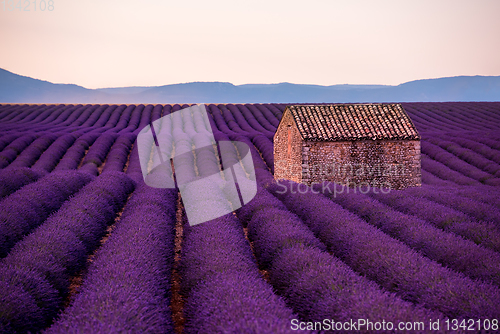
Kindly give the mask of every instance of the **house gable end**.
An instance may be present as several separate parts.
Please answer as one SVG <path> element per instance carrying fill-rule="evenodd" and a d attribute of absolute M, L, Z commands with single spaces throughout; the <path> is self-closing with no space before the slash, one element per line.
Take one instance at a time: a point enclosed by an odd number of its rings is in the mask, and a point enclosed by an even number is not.
<path fill-rule="evenodd" d="M 283 127 L 288 125 L 289 124 L 285 125 L 283 124 L 287 123 L 288 118 L 291 118 L 293 121 L 293 126 L 301 136 L 302 140 L 304 140 L 303 136 L 297 124 L 297 122 L 293 116 L 289 107 L 286 107 L 285 111 L 283 113 L 274 136 L 273 139 L 273 142 L 276 137 L 276 136 L 280 131 Z"/>

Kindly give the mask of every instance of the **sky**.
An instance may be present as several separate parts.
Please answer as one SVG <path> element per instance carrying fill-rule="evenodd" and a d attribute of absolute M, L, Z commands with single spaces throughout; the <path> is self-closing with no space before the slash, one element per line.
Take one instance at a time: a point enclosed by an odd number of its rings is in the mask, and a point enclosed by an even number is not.
<path fill-rule="evenodd" d="M 218 81 L 236 84 L 288 82 L 302 84 L 332 85 L 337 84 L 380 84 L 395 85 L 413 80 L 463 75 L 500 75 L 500 0 L 262 0 L 176 0 L 52 0 L 3 0 L 0 4 L 0 68 L 19 74 L 56 83 L 71 83 L 90 88 L 138 86 L 154 86 L 199 81 Z"/>

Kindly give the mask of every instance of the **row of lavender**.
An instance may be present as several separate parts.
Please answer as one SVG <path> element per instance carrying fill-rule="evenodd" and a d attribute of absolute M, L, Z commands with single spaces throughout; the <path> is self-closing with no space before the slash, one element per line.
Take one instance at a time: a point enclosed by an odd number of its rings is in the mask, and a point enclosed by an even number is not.
<path fill-rule="evenodd" d="M 44 216 L 40 218 L 34 215 L 31 217 L 21 216 L 18 222 L 10 222 L 10 226 L 4 226 L 2 232 L 12 232 L 16 227 L 32 223 L 23 232 L 33 231 L 19 240 L 1 261 L 0 291 L 2 303 L 0 329 L 4 332 L 15 332 L 38 331 L 50 324 L 62 306 L 69 293 L 70 278 L 84 268 L 88 257 L 99 245 L 101 239 L 106 232 L 106 228 L 114 222 L 116 214 L 121 210 L 129 194 L 134 188 L 134 182 L 121 172 L 111 172 L 95 178 L 81 172 L 55 172 L 49 176 L 58 190 L 65 189 L 67 182 L 75 179 L 74 188 L 78 189 L 83 183 L 89 183 L 68 200 L 68 193 L 51 194 L 50 188 L 47 195 L 41 197 L 38 192 L 33 200 L 44 201 L 36 206 L 22 204 L 29 210 L 35 209 Z M 47 217 L 50 212 L 55 210 L 59 206 L 59 210 Z M 43 190 L 36 187 L 40 182 L 35 182 L 35 190 Z M 16 216 L 7 214 L 7 218 L 16 218 Z M 13 204 L 11 209 L 22 208 Z M 1 205 L 13 197 L 9 196 Z M 49 208 L 43 204 L 50 204 Z M 50 196 L 57 195 L 55 199 Z"/>
<path fill-rule="evenodd" d="M 449 317 L 498 317 L 500 310 L 496 301 L 500 293 L 498 277 L 498 269 L 500 265 L 500 257 L 498 253 L 476 245 L 440 229 L 433 228 L 432 224 L 411 215 L 406 216 L 396 211 L 389 210 L 379 202 L 351 194 L 327 193 L 329 199 L 318 193 L 325 189 L 323 185 L 317 188 L 299 192 L 293 190 L 294 183 L 280 183 L 271 185 L 268 189 L 286 204 L 287 208 L 298 215 L 331 252 L 351 267 L 390 291 L 394 291 L 404 299 L 441 312 Z M 478 264 L 472 264 L 469 252 L 477 255 L 473 258 Z"/>
<path fill-rule="evenodd" d="M 454 102 L 438 103 L 426 102 L 424 103 L 404 103 L 402 104 L 416 126 L 421 133 L 438 132 L 453 133 L 476 132 L 485 132 L 498 133 L 500 121 L 500 116 L 498 112 L 500 108 L 500 102 L 487 103 L 475 102 Z"/>
<path fill-rule="evenodd" d="M 135 114 L 135 126 L 128 126 L 128 121 L 119 121 L 121 114 L 115 112 L 111 117 L 108 130 L 99 123 L 97 129 L 80 127 L 75 131 L 52 128 L 59 137 L 47 131 L 48 135 L 31 128 L 32 135 L 10 135 L 11 144 L 6 148 L 22 152 L 2 171 L 2 197 L 8 196 L 2 201 L 2 224 L 0 232 L 2 243 L 2 302 L 0 332 L 35 332 L 47 327 L 67 301 L 70 278 L 78 276 L 80 271 L 85 268 L 88 257 L 98 247 L 107 227 L 111 225 L 135 183 L 122 172 L 128 163 L 130 152 L 138 125 L 150 123 L 149 116 L 137 122 L 140 112 Z M 175 213 L 175 199 L 166 197 L 160 210 L 150 208 L 154 201 L 149 190 L 142 186 L 123 214 L 121 227 L 107 247 L 99 252 L 111 251 L 114 257 L 102 256 L 101 261 L 117 261 L 121 264 L 127 263 L 129 267 L 103 265 L 104 271 L 94 270 L 102 263 L 97 260 L 86 282 L 100 279 L 108 283 L 108 295 L 101 284 L 87 284 L 78 298 L 85 298 L 92 288 L 98 292 L 87 306 L 94 310 L 100 299 L 106 305 L 115 298 L 129 296 L 128 305 L 122 300 L 110 308 L 115 315 L 106 326 L 99 322 L 100 316 L 88 312 L 83 303 L 76 302 L 66 310 L 66 317 L 90 315 L 97 323 L 61 321 L 51 330 L 65 332 L 116 332 L 115 325 L 123 325 L 124 310 L 128 310 L 133 317 L 139 308 L 143 313 L 147 304 L 151 306 L 143 324 L 133 321 L 127 322 L 139 333 L 143 327 L 148 330 L 167 332 L 173 327 L 168 306 L 169 283 L 165 279 L 170 270 L 163 260 L 172 256 L 170 247 L 164 243 L 164 236 L 173 235 L 172 213 Z M 135 264 L 137 277 L 126 292 L 116 288 L 122 286 L 124 275 L 128 277 Z M 113 247 L 114 239 L 121 245 L 137 245 L 136 249 L 126 249 L 124 253 L 128 258 L 118 258 Z M 74 125 L 83 119 L 66 110 L 65 114 L 73 121 L 63 125 Z M 149 280 L 144 278 L 143 268 L 149 264 L 151 270 Z M 131 158 L 130 176 L 136 179 L 136 167 Z M 161 117 L 162 107 L 153 111 L 153 119 Z M 156 258 L 150 259 L 151 251 L 161 251 Z M 148 260 L 136 255 L 141 250 Z M 101 170 L 103 175 L 90 182 Z M 51 140 L 53 144 L 48 149 L 46 142 Z M 160 269 L 164 275 L 155 277 Z M 99 118 L 93 113 L 93 121 Z M 109 277 L 116 277 L 115 281 L 110 281 Z M 138 240 L 129 240 L 132 235 Z M 142 304 L 137 300 L 148 300 Z M 154 221 L 157 225 L 147 225 Z M 144 233 L 137 237 L 138 231 Z M 154 300 L 153 295 L 161 297 Z M 90 115 L 87 109 L 85 117 Z"/>
<path fill-rule="evenodd" d="M 51 333 L 167 333 L 173 331 L 173 323 L 170 308 L 170 280 L 174 257 L 174 248 L 176 205 L 176 191 L 152 189 L 141 182 L 130 197 L 120 218 L 109 238 L 96 253 L 86 272 L 81 288 L 70 304 L 46 332 Z"/>
<path fill-rule="evenodd" d="M 76 127 L 101 127 L 112 128 L 117 127 L 123 129 L 138 122 L 142 122 L 152 113 L 161 113 L 163 109 L 171 108 L 171 106 L 151 105 L 40 105 L 0 105 L 0 111 L 1 131 L 7 131 L 20 130 L 25 131 L 35 127 L 37 131 L 44 130 L 53 132 L 72 129 Z M 403 103 L 404 108 L 409 114 L 419 131 L 424 133 L 437 131 L 446 132 L 482 131 L 493 132 L 498 131 L 499 116 L 498 111 L 499 103 Z M 251 133 L 257 131 L 271 139 L 286 104 L 257 104 L 235 105 L 229 104 L 214 106 L 223 117 L 227 117 L 227 110 L 232 114 L 225 121 L 235 121 L 238 125 L 227 123 L 230 129 L 237 132 L 244 131 Z"/>
<path fill-rule="evenodd" d="M 17 131 L 8 133 L 0 138 L 0 147 L 4 147 L 0 155 L 0 165 L 5 168 L 0 173 L 0 177 L 2 181 L 0 196 L 4 197 L 25 185 L 55 170 L 73 170 L 83 166 L 83 170 L 97 176 L 100 172 L 115 171 L 123 171 L 137 132 L 151 121 L 160 117 L 163 111 L 163 106 L 117 106 L 38 106 L 38 109 L 33 106 L 24 106 L 17 114 L 13 112 L 5 114 L 3 126 L 9 129 L 15 128 L 30 129 L 28 133 Z M 86 156 L 87 150 L 91 153 Z M 105 160 L 107 165 L 102 166 Z M 168 112 L 169 106 L 164 110 Z"/>

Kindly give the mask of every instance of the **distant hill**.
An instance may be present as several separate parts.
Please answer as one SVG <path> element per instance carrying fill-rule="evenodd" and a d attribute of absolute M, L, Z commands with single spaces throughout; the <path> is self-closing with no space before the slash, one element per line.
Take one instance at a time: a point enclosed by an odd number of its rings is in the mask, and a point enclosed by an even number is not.
<path fill-rule="evenodd" d="M 98 91 L 87 89 L 83 87 L 71 84 L 54 84 L 49 82 L 15 74 L 6 70 L 0 69 L 0 102 L 5 103 L 58 103 L 75 102 L 98 103 L 100 99 L 106 98 L 108 95 Z"/>
<path fill-rule="evenodd" d="M 438 102 L 447 101 L 500 101 L 500 76 L 462 76 L 412 81 L 395 86 L 381 85 L 337 85 L 327 86 L 284 83 L 272 84 L 255 84 L 235 85 L 223 82 L 195 82 L 152 87 L 133 87 L 90 89 L 71 84 L 56 84 L 15 74 L 0 68 L 0 103 L 192 103 L 313 103 L 330 102 L 334 103 L 355 102 L 405 102 L 428 101 Z"/>

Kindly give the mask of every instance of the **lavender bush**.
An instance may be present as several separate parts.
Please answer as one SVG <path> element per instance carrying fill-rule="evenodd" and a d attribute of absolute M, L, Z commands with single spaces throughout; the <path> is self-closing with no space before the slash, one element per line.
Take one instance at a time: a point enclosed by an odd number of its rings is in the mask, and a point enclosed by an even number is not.
<path fill-rule="evenodd" d="M 0 153 L 0 168 L 4 168 L 8 166 L 11 162 L 15 160 L 18 155 L 39 136 L 35 134 L 27 134 L 18 138 L 13 141 L 6 147 Z"/>
<path fill-rule="evenodd" d="M 78 295 L 55 323 L 46 333 L 138 332 L 147 333 L 173 332 L 173 324 L 170 311 L 170 274 L 173 264 L 174 250 L 176 193 L 170 190 L 157 189 L 151 188 L 142 183 L 136 190 L 128 202 L 117 226 L 102 248 L 97 252 Z"/>
<path fill-rule="evenodd" d="M 66 152 L 74 143 L 77 138 L 77 134 L 64 134 L 55 140 L 51 146 L 45 151 L 41 154 L 40 158 L 36 161 L 32 167 L 33 170 L 44 172 L 50 172 L 54 169 Z"/>
<path fill-rule="evenodd" d="M 453 142 L 446 140 L 435 138 L 429 138 L 428 141 L 444 149 L 458 157 L 466 162 L 471 165 L 491 174 L 497 178 L 500 174 L 500 167 L 497 163 L 486 158 L 480 155 L 469 149 L 461 147 L 461 146 Z"/>
<path fill-rule="evenodd" d="M 114 171 L 123 171 L 133 144 L 135 140 L 136 136 L 132 134 L 126 135 L 120 135 L 116 140 L 110 150 L 104 166 L 102 172 Z"/>
<path fill-rule="evenodd" d="M 39 179 L 43 174 L 35 171 L 29 168 L 22 167 L 20 168 L 14 168 L 0 171 L 0 199 L 7 196 L 16 191 L 22 187 Z"/>
<path fill-rule="evenodd" d="M 494 301 L 500 297 L 500 289 L 493 285 L 473 280 L 463 275 L 448 269 L 414 251 L 402 243 L 390 237 L 321 195 L 311 192 L 291 194 L 290 183 L 285 191 L 282 186 L 274 185 L 269 187 L 272 193 L 283 200 L 288 209 L 298 215 L 328 248 L 332 252 L 352 268 L 389 290 L 395 292 L 406 300 L 419 303 L 428 308 L 437 310 L 450 317 L 485 317 L 494 316 L 500 312 L 500 305 Z"/>
<path fill-rule="evenodd" d="M 371 196 L 384 203 L 400 211 L 420 218 L 446 231 L 452 232 L 463 237 L 489 246 L 496 245 L 499 235 L 491 224 L 486 222 L 477 221 L 466 214 L 447 206 L 443 205 L 437 203 L 421 197 L 409 196 L 404 192 L 391 191 L 389 194 L 371 194 Z M 421 210 L 425 207 L 430 210 Z"/>
<path fill-rule="evenodd" d="M 107 224 L 111 224 L 114 220 L 114 216 L 121 208 L 134 186 L 133 182 L 123 173 L 109 173 L 88 184 L 79 194 L 63 205 L 59 211 L 48 219 L 46 223 L 39 227 L 15 246 L 7 257 L 1 263 L 8 268 L 16 268 L 22 272 L 27 272 L 31 270 L 38 274 L 58 292 L 59 296 L 63 297 L 67 295 L 69 286 L 69 277 L 74 274 L 83 267 L 91 250 L 89 244 L 95 244 L 105 232 Z M 51 317 L 62 306 L 49 303 L 57 298 L 51 294 L 49 300 L 45 300 L 46 296 L 31 295 L 37 301 L 44 316 L 31 319 L 30 327 L 39 330 L 49 322 Z M 0 305 L 1 313 L 14 314 L 30 320 L 30 310 L 18 305 Z M 33 284 L 31 275 L 26 275 L 18 279 L 27 280 L 18 284 L 25 285 Z M 29 324 L 22 324 L 21 328 L 13 327 L 14 331 L 18 331 Z M 9 299 L 14 294 L 18 291 L 9 291 Z M 9 282 L 10 276 L 4 279 Z M 89 233 L 89 229 L 96 233 Z M 102 228 L 96 229 L 96 225 Z M 89 228 L 90 224 L 95 225 Z"/>
<path fill-rule="evenodd" d="M 276 131 L 279 121 L 267 108 L 262 105 L 245 104 L 245 106 L 251 113 L 263 128 L 272 133 L 272 137 Z"/>
<path fill-rule="evenodd" d="M 361 193 L 344 193 L 329 197 L 334 201 L 350 211 L 355 213 L 369 223 L 375 226 L 396 239 L 401 241 L 429 258 L 457 271 L 462 272 L 470 277 L 492 282 L 500 285 L 500 254 L 479 246 L 452 233 L 448 233 L 419 218 L 396 211 L 381 203 L 391 202 L 389 200 L 396 191 L 381 196 L 371 193 L 374 198 L 386 197 L 380 202 Z M 495 239 L 485 241 L 487 245 L 498 243 Z M 417 199 L 414 207 L 420 207 Z M 473 226 L 468 225 L 472 231 Z M 409 202 L 413 198 L 408 198 Z"/>
<path fill-rule="evenodd" d="M 466 176 L 483 183 L 493 178 L 493 175 L 492 175 L 466 163 L 452 154 L 437 146 L 424 140 L 421 143 L 422 152 L 426 154 L 430 157 L 461 173 Z"/>
<path fill-rule="evenodd" d="M 19 155 L 8 167 L 9 168 L 27 167 L 31 167 L 40 157 L 43 152 L 57 139 L 57 135 L 53 134 L 47 134 L 38 138 L 31 143 L 27 148 L 22 151 Z"/>
<path fill-rule="evenodd" d="M 82 167 L 89 163 L 96 165 L 97 167 L 101 166 L 106 158 L 111 147 L 114 143 L 118 135 L 114 134 L 109 134 L 105 133 L 98 137 L 89 149 L 82 162 Z"/>
<path fill-rule="evenodd" d="M 121 108 L 121 105 L 120 107 L 116 105 L 111 105 L 103 111 L 103 112 L 97 120 L 92 126 L 96 128 L 104 127 L 110 119 L 111 115 L 112 114 L 116 112 L 120 112 Z"/>
<path fill-rule="evenodd" d="M 467 148 L 478 154 L 480 154 L 486 158 L 500 165 L 500 152 L 497 150 L 495 150 L 484 144 L 483 144 L 476 140 L 472 140 L 472 138 L 455 137 L 451 137 L 450 140 L 456 143 L 465 148 Z"/>
<path fill-rule="evenodd" d="M 15 140 L 20 137 L 20 134 L 18 133 L 11 133 L 5 135 L 0 138 L 0 151 L 3 151 L 5 147 L 6 147 L 10 144 Z"/>
<path fill-rule="evenodd" d="M 259 332 L 290 333 L 290 322 L 294 316 L 281 299 L 274 295 L 270 286 L 265 283 L 259 273 L 249 245 L 238 222 L 231 213 L 208 222 L 191 227 L 185 224 L 184 228 L 185 236 L 183 241 L 181 257 L 182 290 L 187 299 L 185 310 L 186 324 L 185 329 L 186 333 L 215 332 L 223 330 L 227 332 L 239 332 L 245 328 L 252 333 L 252 328 L 259 328 Z"/>
<path fill-rule="evenodd" d="M 93 143 L 99 136 L 99 133 L 90 132 L 83 135 L 74 142 L 74 143 L 66 152 L 55 168 L 54 171 L 78 169 L 77 168 L 84 157 L 86 152 Z"/>
<path fill-rule="evenodd" d="M 444 180 L 448 180 L 453 182 L 459 185 L 476 185 L 481 184 L 477 181 L 456 171 L 448 167 L 440 162 L 433 160 L 423 153 L 422 152 L 421 159 L 421 165 L 422 169 Z"/>
<path fill-rule="evenodd" d="M 255 208 L 248 229 L 248 235 L 254 246 L 256 256 L 261 266 L 269 270 L 271 282 L 276 290 L 286 298 L 287 303 L 295 310 L 304 321 L 320 321 L 324 319 L 336 319 L 336 321 L 349 321 L 350 319 L 367 318 L 375 320 L 399 321 L 431 317 L 440 318 L 441 314 L 416 307 L 393 295 L 383 291 L 375 284 L 356 274 L 347 266 L 339 260 L 324 252 L 325 247 L 297 216 L 272 204 L 273 200 L 269 200 L 267 208 L 263 202 L 252 202 L 248 205 Z M 262 188 L 259 193 L 264 199 L 272 195 Z"/>
<path fill-rule="evenodd" d="M 500 210 L 499 205 L 484 203 L 477 197 L 475 189 L 470 189 L 472 193 L 467 197 L 462 196 L 453 191 L 426 186 L 405 189 L 402 193 L 415 197 L 423 197 L 431 201 L 441 204 L 458 211 L 462 212 L 479 221 L 489 222 L 493 222 L 495 225 L 500 226 Z M 489 194 L 489 196 L 497 196 L 494 192 Z M 484 194 L 484 191 L 479 191 Z"/>
<path fill-rule="evenodd" d="M 86 184 L 91 181 L 91 177 L 82 173 L 74 172 L 60 172 L 47 175 L 36 182 L 29 184 L 18 191 L 3 199 L 0 203 L 0 257 L 5 257 L 13 246 L 27 234 L 43 222 L 49 215 L 55 211 L 72 195 L 79 190 Z"/>

